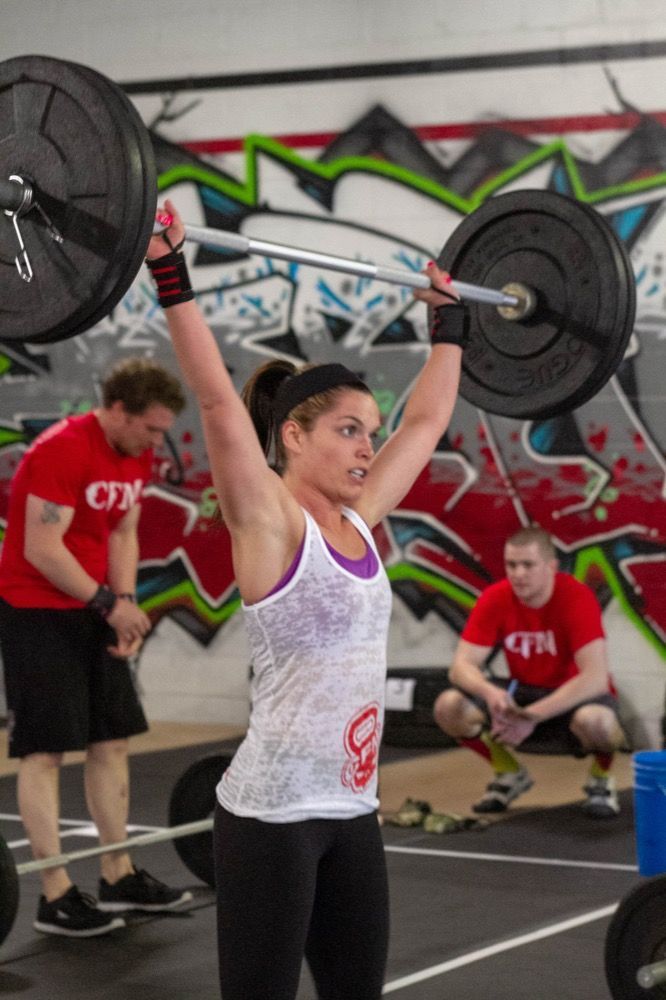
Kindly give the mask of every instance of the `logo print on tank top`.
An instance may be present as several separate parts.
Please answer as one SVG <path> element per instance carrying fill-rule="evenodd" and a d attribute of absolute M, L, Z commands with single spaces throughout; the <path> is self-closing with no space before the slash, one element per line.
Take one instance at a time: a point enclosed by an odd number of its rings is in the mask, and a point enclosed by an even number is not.
<path fill-rule="evenodd" d="M 374 776 L 377 766 L 380 737 L 379 714 L 379 705 L 375 701 L 365 706 L 353 716 L 346 726 L 344 736 L 345 750 L 349 758 L 343 767 L 341 776 L 342 784 L 356 792 L 362 792 Z"/>

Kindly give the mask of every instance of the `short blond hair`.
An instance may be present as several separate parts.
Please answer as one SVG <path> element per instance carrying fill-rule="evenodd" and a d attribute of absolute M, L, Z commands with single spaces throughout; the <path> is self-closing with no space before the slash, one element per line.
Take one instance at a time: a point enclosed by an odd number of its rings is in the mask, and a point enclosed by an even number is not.
<path fill-rule="evenodd" d="M 537 526 L 528 526 L 519 530 L 506 540 L 506 545 L 521 546 L 536 544 L 544 558 L 548 560 L 557 559 L 557 554 L 551 537 L 549 533 L 543 529 Z"/>

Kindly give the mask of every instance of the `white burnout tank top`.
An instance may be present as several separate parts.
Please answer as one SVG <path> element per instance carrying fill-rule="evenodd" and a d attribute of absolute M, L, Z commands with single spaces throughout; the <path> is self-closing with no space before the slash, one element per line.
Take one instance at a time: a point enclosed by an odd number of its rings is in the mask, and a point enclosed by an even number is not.
<path fill-rule="evenodd" d="M 334 560 L 316 523 L 306 510 L 303 549 L 297 569 L 284 587 L 257 603 L 243 608 L 253 667 L 251 690 L 252 707 L 248 732 L 217 787 L 218 801 L 230 812 L 271 822 L 289 822 L 317 818 L 349 818 L 377 809 L 377 768 L 384 707 L 387 635 L 391 608 L 391 589 L 368 527 L 354 511 L 345 508 L 343 512 L 377 555 L 377 572 L 368 579 L 357 577 Z"/>

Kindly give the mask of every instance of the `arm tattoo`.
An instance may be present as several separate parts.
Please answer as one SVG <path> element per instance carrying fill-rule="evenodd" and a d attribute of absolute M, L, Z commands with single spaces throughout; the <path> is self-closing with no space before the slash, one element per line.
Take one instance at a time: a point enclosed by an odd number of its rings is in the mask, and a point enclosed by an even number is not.
<path fill-rule="evenodd" d="M 44 523 L 58 523 L 60 520 L 60 515 L 61 505 L 51 502 L 44 502 L 40 520 Z"/>

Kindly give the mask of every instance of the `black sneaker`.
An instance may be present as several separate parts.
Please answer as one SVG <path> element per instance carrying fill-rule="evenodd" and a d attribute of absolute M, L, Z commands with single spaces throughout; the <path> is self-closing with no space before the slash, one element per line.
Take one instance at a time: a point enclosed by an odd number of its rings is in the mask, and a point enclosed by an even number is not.
<path fill-rule="evenodd" d="M 33 924 L 34 928 L 43 933 L 76 937 L 89 937 L 102 935 L 126 925 L 122 917 L 111 917 L 97 908 L 94 898 L 79 891 L 73 884 L 66 893 L 51 902 L 47 901 L 44 896 L 40 896 L 37 918 Z"/>
<path fill-rule="evenodd" d="M 99 884 L 99 909 L 105 911 L 139 910 L 157 912 L 171 910 L 193 899 L 191 891 L 171 888 L 150 875 L 144 870 L 135 868 L 133 873 L 123 877 L 118 882 L 110 884 L 102 877 Z"/>

